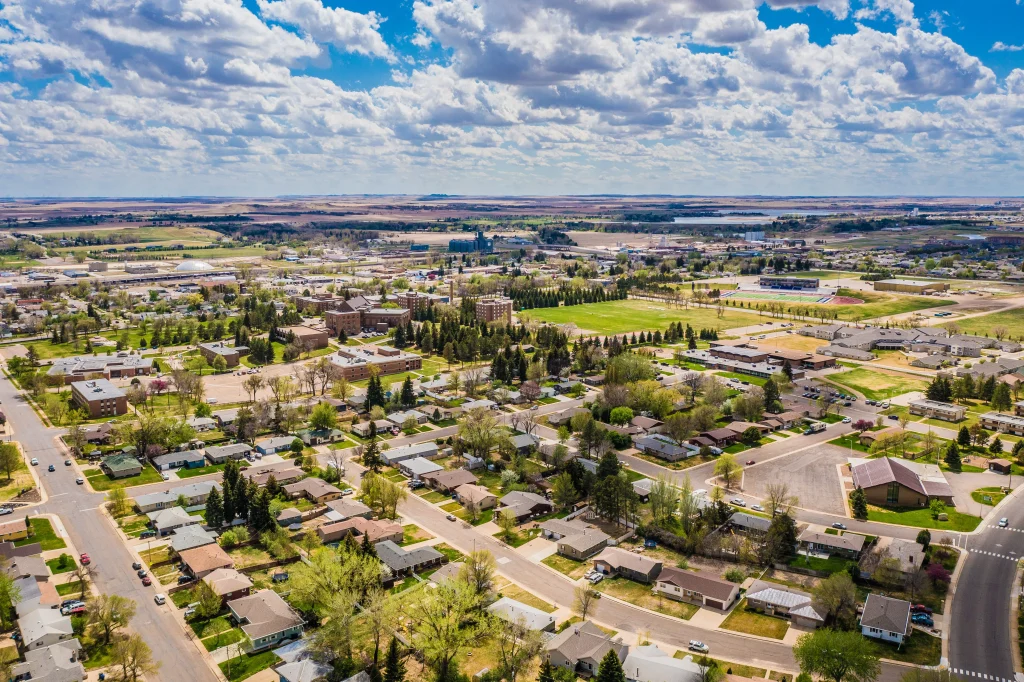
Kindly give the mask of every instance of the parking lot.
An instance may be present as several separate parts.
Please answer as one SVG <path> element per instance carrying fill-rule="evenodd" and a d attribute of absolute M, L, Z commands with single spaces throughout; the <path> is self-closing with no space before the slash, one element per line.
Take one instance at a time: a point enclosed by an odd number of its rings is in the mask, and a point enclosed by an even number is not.
<path fill-rule="evenodd" d="M 743 484 L 745 493 L 762 498 L 767 494 L 767 484 L 781 482 L 788 484 L 791 494 L 799 498 L 798 506 L 805 509 L 836 514 L 845 514 L 843 495 L 836 466 L 848 460 L 849 452 L 833 445 L 821 444 L 796 453 L 748 468 L 744 472 Z"/>

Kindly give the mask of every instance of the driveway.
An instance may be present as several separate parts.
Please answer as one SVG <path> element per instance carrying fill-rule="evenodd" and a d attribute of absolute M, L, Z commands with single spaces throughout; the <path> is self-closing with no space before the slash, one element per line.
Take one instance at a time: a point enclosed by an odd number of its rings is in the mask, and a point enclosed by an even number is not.
<path fill-rule="evenodd" d="M 781 482 L 788 484 L 791 493 L 799 498 L 799 508 L 835 514 L 844 514 L 844 506 L 839 478 L 836 466 L 848 459 L 849 453 L 842 448 L 826 444 L 820 444 L 797 453 L 745 468 L 743 482 L 744 492 L 752 496 L 765 498 L 769 484 Z"/>

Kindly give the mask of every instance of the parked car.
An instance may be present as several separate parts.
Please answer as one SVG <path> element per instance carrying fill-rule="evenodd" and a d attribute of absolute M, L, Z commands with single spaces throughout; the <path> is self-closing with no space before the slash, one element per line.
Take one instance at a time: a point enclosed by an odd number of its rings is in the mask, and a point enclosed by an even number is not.
<path fill-rule="evenodd" d="M 688 646 L 689 650 L 702 653 L 709 653 L 709 646 L 698 640 L 690 640 L 689 644 Z"/>
<path fill-rule="evenodd" d="M 83 565 L 88 565 L 91 563 L 91 559 L 88 553 L 80 553 L 80 563 Z"/>
<path fill-rule="evenodd" d="M 599 573 L 592 576 L 589 580 L 590 583 L 595 585 L 602 581 L 604 578 L 603 574 Z"/>
<path fill-rule="evenodd" d="M 84 603 L 80 601 L 82 600 L 71 598 L 73 599 L 67 599 L 62 601 L 59 608 L 63 608 L 73 604 Z"/>
<path fill-rule="evenodd" d="M 151 577 L 147 575 L 147 576 L 142 579 L 142 583 L 144 586 L 148 586 L 152 585 L 152 581 Z"/>
<path fill-rule="evenodd" d="M 746 502 L 741 498 L 734 498 L 729 502 L 732 504 L 736 506 L 742 507 L 746 507 Z"/>
<path fill-rule="evenodd" d="M 39 462 L 37 458 L 32 458 L 30 461 L 31 465 L 36 466 L 40 463 Z"/>
<path fill-rule="evenodd" d="M 838 522 L 832 524 L 832 528 L 840 530 L 845 530 L 848 528 L 845 524 Z"/>
<path fill-rule="evenodd" d="M 64 462 L 65 466 L 70 466 L 72 465 L 72 461 L 70 459 L 66 459 Z"/>
<path fill-rule="evenodd" d="M 194 615 L 196 613 L 196 609 L 197 608 L 189 606 L 191 607 L 186 608 L 183 614 L 183 617 L 187 619 Z"/>
<path fill-rule="evenodd" d="M 77 479 L 76 477 L 76 484 L 81 485 L 85 484 L 84 483 L 84 479 L 82 477 L 78 477 Z"/>
<path fill-rule="evenodd" d="M 759 504 L 755 504 L 750 507 L 752 511 L 763 512 L 764 508 Z"/>
<path fill-rule="evenodd" d="M 61 608 L 60 611 L 61 615 L 67 616 L 79 614 L 84 613 L 86 609 L 85 603 L 78 603 L 78 604 L 65 607 Z"/>
<path fill-rule="evenodd" d="M 139 539 L 145 539 L 149 538 L 156 537 L 157 534 L 155 530 L 149 529 L 151 530 L 146 530 L 139 534 Z"/>
<path fill-rule="evenodd" d="M 930 615 L 933 613 L 931 608 L 923 604 L 914 604 L 911 608 L 911 613 L 924 613 Z"/>
<path fill-rule="evenodd" d="M 166 596 L 162 593 L 158 593 L 154 596 L 154 600 L 157 605 L 162 605 L 166 603 Z"/>
<path fill-rule="evenodd" d="M 139 562 L 133 562 L 132 565 L 133 570 L 137 571 L 142 569 L 142 564 Z"/>
<path fill-rule="evenodd" d="M 182 575 L 178 577 L 177 582 L 178 585 L 182 585 L 187 583 L 192 582 L 193 578 L 188 575 Z"/>
<path fill-rule="evenodd" d="M 929 627 L 934 627 L 934 621 L 932 617 L 925 613 L 918 612 L 911 615 L 911 619 L 912 623 Z"/>
<path fill-rule="evenodd" d="M 142 568 L 138 569 L 137 570 L 137 575 L 139 578 L 143 578 L 147 576 L 148 573 L 146 569 Z"/>

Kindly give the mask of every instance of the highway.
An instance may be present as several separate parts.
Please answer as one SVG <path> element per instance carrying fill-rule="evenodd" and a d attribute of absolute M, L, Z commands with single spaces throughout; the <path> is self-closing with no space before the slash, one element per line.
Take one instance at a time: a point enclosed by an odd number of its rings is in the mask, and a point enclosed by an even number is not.
<path fill-rule="evenodd" d="M 122 541 L 118 532 L 101 509 L 105 496 L 75 483 L 78 468 L 64 466 L 65 454 L 54 440 L 62 430 L 47 428 L 7 378 L 0 379 L 0 398 L 15 440 L 21 443 L 27 458 L 39 458 L 37 472 L 48 498 L 45 503 L 27 508 L 28 516 L 45 513 L 59 516 L 76 550 L 89 553 L 94 567 L 95 585 L 101 593 L 116 594 L 133 599 L 138 607 L 130 628 L 144 637 L 152 651 L 154 660 L 160 664 L 160 672 L 152 678 L 165 682 L 196 682 L 218 680 L 195 644 L 187 639 L 172 611 L 173 605 L 157 606 L 152 598 L 160 589 L 142 585 L 131 566 L 134 558 Z M 51 474 L 45 470 L 52 463 L 57 470 Z"/>

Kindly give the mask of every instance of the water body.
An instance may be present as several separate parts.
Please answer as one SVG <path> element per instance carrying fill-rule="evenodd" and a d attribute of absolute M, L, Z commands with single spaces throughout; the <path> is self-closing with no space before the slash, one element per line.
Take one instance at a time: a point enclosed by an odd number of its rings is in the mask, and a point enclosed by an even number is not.
<path fill-rule="evenodd" d="M 958 234 L 956 236 L 965 238 L 972 241 L 979 240 L 983 240 L 987 238 L 983 235 L 975 234 Z"/>
<path fill-rule="evenodd" d="M 760 209 L 751 213 L 731 212 L 727 215 L 723 214 L 712 216 L 675 217 L 672 221 L 676 224 L 705 225 L 752 225 L 769 224 L 779 217 L 787 216 L 799 217 L 836 215 L 835 211 L 820 210 L 802 211 L 767 209 Z"/>

